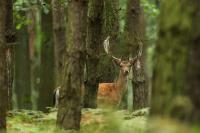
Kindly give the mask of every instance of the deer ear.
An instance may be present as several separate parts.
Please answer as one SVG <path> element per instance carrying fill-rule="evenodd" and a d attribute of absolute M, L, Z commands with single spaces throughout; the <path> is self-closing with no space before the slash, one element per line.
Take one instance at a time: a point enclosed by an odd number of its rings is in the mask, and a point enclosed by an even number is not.
<path fill-rule="evenodd" d="M 121 62 L 121 59 L 113 59 L 113 62 L 118 66 L 120 66 Z"/>

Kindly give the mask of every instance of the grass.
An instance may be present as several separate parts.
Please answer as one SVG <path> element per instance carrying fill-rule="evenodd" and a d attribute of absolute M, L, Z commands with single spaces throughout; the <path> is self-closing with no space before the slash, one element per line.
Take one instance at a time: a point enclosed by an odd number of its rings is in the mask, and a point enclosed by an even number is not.
<path fill-rule="evenodd" d="M 8 113 L 7 124 L 7 133 L 144 133 L 148 126 L 150 133 L 199 133 L 200 129 L 200 124 L 192 125 L 186 125 L 175 120 L 169 118 L 161 117 L 156 118 L 156 117 L 149 119 L 147 125 L 147 117 L 149 110 L 148 108 L 142 109 L 131 113 L 127 111 L 123 110 L 104 109 L 99 108 L 97 109 L 83 109 L 82 111 L 81 128 L 79 132 L 73 130 L 67 131 L 60 129 L 56 128 L 56 117 L 57 113 L 55 110 L 50 113 L 46 114 L 39 111 L 23 110 L 15 110 Z"/>
<path fill-rule="evenodd" d="M 130 133 L 144 133 L 145 129 L 146 121 L 146 116 L 141 114 L 137 115 L 128 112 L 124 110 L 120 111 L 113 110 L 107 109 L 83 109 L 82 112 L 81 131 L 80 129 L 79 133 Z M 22 110 L 19 110 L 15 111 L 11 111 L 8 116 L 7 133 L 66 133 L 66 131 L 57 128 L 56 125 L 56 111 L 47 114 L 37 111 Z M 67 133 L 76 133 L 76 131 L 67 131 Z"/>

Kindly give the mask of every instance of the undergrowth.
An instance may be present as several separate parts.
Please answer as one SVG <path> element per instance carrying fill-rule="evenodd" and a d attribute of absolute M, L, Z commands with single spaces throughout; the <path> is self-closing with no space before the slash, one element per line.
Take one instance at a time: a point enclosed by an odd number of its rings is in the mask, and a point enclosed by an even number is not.
<path fill-rule="evenodd" d="M 148 112 L 148 109 L 144 109 L 144 111 L 139 111 L 139 113 L 136 112 L 136 114 L 128 112 L 124 110 L 120 111 L 111 110 L 107 109 L 83 109 L 82 112 L 81 128 L 79 132 L 80 133 L 144 133 L 145 131 L 146 117 L 146 113 L 144 112 Z M 56 126 L 56 115 L 57 115 L 56 111 L 51 112 L 46 114 L 39 111 L 21 110 L 15 110 L 8 113 L 8 119 L 7 117 L 8 122 L 7 127 L 7 133 L 66 133 L 66 131 L 62 129 L 58 129 Z M 67 133 L 77 133 L 77 131 L 69 130 L 71 131 L 67 131 Z"/>

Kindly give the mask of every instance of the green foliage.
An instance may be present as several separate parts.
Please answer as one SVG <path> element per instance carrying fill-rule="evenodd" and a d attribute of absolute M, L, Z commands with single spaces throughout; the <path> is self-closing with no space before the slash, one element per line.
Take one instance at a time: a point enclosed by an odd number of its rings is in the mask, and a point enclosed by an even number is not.
<path fill-rule="evenodd" d="M 42 7 L 42 11 L 46 14 L 48 14 L 50 10 L 50 5 L 48 4 L 44 4 L 40 7 Z"/>
<path fill-rule="evenodd" d="M 62 5 L 66 7 L 67 7 L 68 3 L 69 0 L 60 0 Z"/>
<path fill-rule="evenodd" d="M 120 0 L 119 3 L 119 14 L 120 20 L 119 18 L 120 22 L 119 20 L 120 24 L 120 32 L 123 32 L 124 30 L 125 22 L 126 12 L 127 0 Z"/>
<path fill-rule="evenodd" d="M 14 13 L 13 11 L 14 16 L 14 20 L 16 29 L 18 30 L 22 28 L 24 26 L 31 24 L 32 20 L 31 19 L 27 17 L 27 12 L 32 9 L 32 8 L 36 6 L 41 9 L 41 11 L 45 13 L 46 14 L 48 14 L 51 9 L 51 8 L 50 4 L 46 3 L 42 1 L 43 2 L 38 2 L 38 0 L 28 0 L 30 1 L 24 0 L 16 0 L 14 3 L 14 9 L 13 7 Z"/>
<path fill-rule="evenodd" d="M 14 16 L 14 20 L 16 27 L 17 30 L 21 29 L 22 27 L 31 23 L 31 20 L 27 18 L 27 17 L 25 13 L 25 12 L 29 10 L 29 2 L 28 2 L 24 0 L 16 0 L 14 3 L 14 14 L 13 12 Z"/>
<path fill-rule="evenodd" d="M 15 21 L 16 25 L 16 29 L 18 30 L 22 28 L 22 27 L 31 23 L 31 20 L 26 17 L 27 16 L 22 15 L 18 12 L 14 12 Z"/>
<path fill-rule="evenodd" d="M 151 118 L 149 123 L 148 126 L 148 132 L 155 133 L 199 133 L 200 129 L 200 125 L 199 124 L 192 126 L 187 125 L 187 123 L 184 123 L 176 120 L 172 118 L 168 118 L 163 116 L 159 117 L 157 117 Z"/>
<path fill-rule="evenodd" d="M 144 133 L 145 129 L 146 119 L 146 117 L 142 115 L 131 118 L 134 114 L 130 113 L 126 111 L 118 111 L 106 109 L 83 109 L 82 112 L 82 117 L 81 128 L 80 133 L 125 133 L 123 132 L 130 133 L 135 132 L 140 133 Z M 53 133 L 57 132 L 62 133 L 66 133 L 66 132 L 66 131 L 62 129 L 58 129 L 56 126 L 56 117 L 57 113 L 55 111 L 47 114 L 38 111 L 20 110 L 14 110 L 16 111 L 12 111 L 9 113 L 8 122 L 8 133 L 46 133 L 44 132 Z M 77 131 L 71 130 L 67 131 L 67 132 L 68 133 L 77 133 Z M 128 117 L 131 119 L 126 119 Z"/>
<path fill-rule="evenodd" d="M 55 132 L 61 133 L 145 133 L 146 129 L 147 120 L 147 116 L 149 112 L 149 108 L 143 108 L 145 109 L 138 110 L 134 112 L 128 112 L 124 110 L 118 111 L 106 109 L 82 109 L 82 117 L 81 128 L 80 132 L 74 130 L 70 130 L 66 131 L 62 129 L 56 128 L 56 114 L 55 109 L 52 109 L 51 113 L 45 114 L 39 111 L 23 110 L 15 110 L 8 113 L 7 133 L 46 133 L 44 132 L 53 133 L 57 133 Z M 195 125 L 191 127 L 185 126 L 187 125 L 182 125 L 176 121 L 171 120 L 162 118 L 151 120 L 151 123 L 147 126 L 152 130 L 151 126 L 156 124 L 156 132 L 162 131 L 166 131 L 168 133 L 170 129 L 171 133 L 174 131 L 184 131 L 187 133 L 191 130 L 191 133 L 198 133 L 200 130 L 199 125 Z"/>
<path fill-rule="evenodd" d="M 199 133 L 200 131 L 200 124 L 195 124 L 197 125 L 194 125 L 190 128 L 192 128 L 192 133 Z"/>

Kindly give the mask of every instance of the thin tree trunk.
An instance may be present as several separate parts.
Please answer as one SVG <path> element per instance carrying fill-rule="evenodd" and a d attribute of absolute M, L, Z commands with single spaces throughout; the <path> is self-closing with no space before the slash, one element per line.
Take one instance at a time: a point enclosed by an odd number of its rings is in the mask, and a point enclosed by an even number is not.
<path fill-rule="evenodd" d="M 37 82 L 34 82 L 38 79 L 38 75 L 39 71 L 38 72 L 39 67 L 39 63 L 38 46 L 41 44 L 38 41 L 39 38 L 40 40 L 37 30 L 38 19 L 37 17 L 39 11 L 38 10 L 38 6 L 34 5 L 35 6 L 31 6 L 28 12 L 28 19 L 32 20 L 31 21 L 31 22 L 28 26 L 28 31 L 29 39 L 28 37 L 29 49 L 30 60 L 31 66 L 30 64 L 31 78 L 31 88 L 32 96 L 31 94 L 32 105 L 32 109 L 37 109 L 36 102 L 37 104 L 36 95 L 35 97 L 36 89 L 38 92 L 38 89 Z"/>
<path fill-rule="evenodd" d="M 35 110 L 38 109 L 38 104 L 37 106 L 38 99 L 38 95 L 40 84 L 40 75 L 41 51 L 41 42 L 42 38 L 41 25 L 41 11 L 39 6 L 34 6 L 32 9 L 32 15 L 34 19 L 34 21 L 30 26 L 32 27 L 30 33 L 32 36 L 33 37 L 29 37 L 29 44 L 35 45 L 33 46 L 32 47 L 32 55 L 33 57 L 31 58 L 32 62 L 31 67 L 31 79 L 32 85 L 31 83 L 32 95 L 32 101 L 33 107 L 31 108 Z M 34 42 L 33 44 L 31 41 L 32 39 Z"/>
<path fill-rule="evenodd" d="M 133 68 L 133 77 L 132 81 L 133 89 L 133 109 L 139 109 L 143 107 L 147 106 L 148 100 L 148 86 L 147 88 L 145 82 L 144 63 L 144 52 L 141 51 L 145 51 L 144 48 L 144 40 L 145 28 L 143 16 L 143 12 L 141 7 L 140 6 L 140 0 L 129 0 L 127 4 L 127 12 L 125 30 L 125 34 L 126 44 L 129 48 L 130 51 L 128 52 L 132 54 L 132 56 L 135 56 L 139 53 L 137 52 L 142 52 L 142 58 L 140 58 L 141 67 L 139 68 L 138 69 L 135 65 Z M 143 46 L 141 44 L 142 42 Z M 135 64 L 138 65 L 140 64 Z"/>
<path fill-rule="evenodd" d="M 96 108 L 97 106 L 97 95 L 99 80 L 99 67 L 100 53 L 102 46 L 102 38 L 103 32 L 102 34 L 103 16 L 103 0 L 90 0 L 89 5 L 89 11 L 88 28 L 87 45 L 87 49 L 88 53 L 86 61 L 86 70 L 87 68 L 86 77 L 87 77 L 85 85 L 84 105 L 84 107 L 89 108 Z"/>
<path fill-rule="evenodd" d="M 52 98 L 53 96 L 53 92 L 55 88 L 55 76 L 54 72 L 55 68 L 54 57 L 54 49 L 53 38 L 52 19 L 52 13 L 50 8 L 48 13 L 49 14 L 47 14 L 43 12 L 42 15 L 41 21 L 42 29 L 42 37 L 41 56 L 41 62 L 40 75 L 40 79 L 38 103 L 38 109 L 43 111 L 47 111 L 46 107 L 50 107 L 53 106 L 53 102 Z M 50 4 L 50 0 L 48 0 L 47 3 Z"/>
<path fill-rule="evenodd" d="M 55 55 L 56 73 L 56 77 L 57 83 L 55 84 L 60 85 L 61 83 L 62 71 L 64 64 L 64 56 L 66 48 L 66 21 L 65 16 L 66 16 L 64 4 L 61 1 L 57 0 L 52 0 L 52 4 L 53 22 L 53 29 L 54 37 Z"/>
<path fill-rule="evenodd" d="M 158 43 L 156 47 L 156 55 L 155 66 L 153 78 L 152 95 L 151 121 L 152 127 L 149 131 L 153 133 L 161 132 L 157 128 L 164 130 L 169 127 L 173 120 L 186 125 L 186 121 L 191 122 L 191 124 L 200 124 L 200 102 L 199 98 L 200 92 L 199 85 L 200 87 L 200 70 L 199 72 L 200 64 L 200 25 L 199 27 L 200 16 L 199 12 L 200 8 L 200 0 L 187 0 L 183 1 L 175 0 L 170 0 L 168 1 L 163 1 L 161 10 L 160 21 L 159 38 Z M 166 128 L 164 124 L 160 128 L 160 121 L 169 121 Z M 182 132 L 181 127 L 177 127 L 177 129 L 173 129 L 174 132 Z M 173 8 L 175 4 L 177 8 Z"/>
<path fill-rule="evenodd" d="M 0 77 L 0 132 L 2 132 L 6 130 L 6 118 L 7 102 L 7 87 L 5 83 L 6 83 L 6 52 L 6 48 L 5 31 L 6 13 L 6 1 L 2 1 L 2 0 L 0 2 L 0 10 L 1 8 L 0 17 L 0 74 L 1 72 Z"/>
<path fill-rule="evenodd" d="M 57 124 L 61 127 L 65 129 L 73 129 L 78 130 L 80 129 L 81 111 L 81 87 L 83 83 L 84 66 L 85 58 L 85 54 L 86 48 L 85 44 L 86 38 L 85 26 L 83 20 L 86 20 L 85 12 L 87 7 L 87 0 L 71 0 L 68 5 L 68 16 L 69 20 L 68 25 L 68 38 L 67 59 L 64 68 L 63 76 L 62 85 L 60 92 L 60 96 L 58 110 L 57 120 Z"/>
<path fill-rule="evenodd" d="M 13 4 L 12 0 L 7 0 L 6 3 L 6 11 L 7 9 L 6 14 L 7 12 L 6 17 L 6 22 L 5 26 L 6 28 L 5 32 L 7 48 L 6 56 L 6 60 L 7 74 L 6 74 L 8 94 L 8 109 L 11 109 L 12 107 L 12 92 L 13 84 L 14 68 L 14 44 L 16 40 L 15 35 L 13 23 Z"/>
<path fill-rule="evenodd" d="M 31 24 L 28 25 L 29 42 L 30 59 L 30 60 L 34 60 L 35 47 L 36 41 L 36 7 L 32 6 L 29 10 L 28 15 L 27 15 L 30 20 L 31 20 Z"/>

